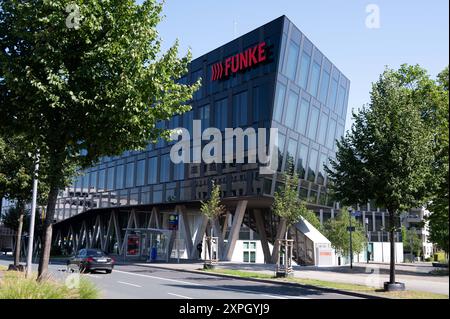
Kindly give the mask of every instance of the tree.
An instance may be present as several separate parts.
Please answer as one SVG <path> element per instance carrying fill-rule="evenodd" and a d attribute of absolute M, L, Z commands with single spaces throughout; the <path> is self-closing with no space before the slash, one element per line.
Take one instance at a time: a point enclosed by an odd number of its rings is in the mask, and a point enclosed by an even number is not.
<path fill-rule="evenodd" d="M 418 236 L 415 228 L 406 229 L 406 228 L 407 227 L 403 226 L 401 228 L 403 245 L 404 247 L 404 251 L 411 253 L 411 257 L 416 256 L 420 256 L 420 255 L 422 251 L 422 242 L 420 238 Z"/>
<path fill-rule="evenodd" d="M 58 191 L 68 185 L 72 167 L 84 168 L 94 164 L 103 156 L 118 155 L 129 149 L 141 149 L 161 136 L 168 138 L 169 132 L 156 128 L 156 123 L 189 110 L 190 106 L 186 104 L 200 84 L 186 85 L 176 82 L 186 73 L 191 54 L 178 58 L 177 42 L 165 54 L 160 52 L 161 42 L 155 27 L 161 20 L 162 4 L 149 0 L 137 5 L 134 0 L 98 0 L 86 1 L 61 0 L 33 1 L 17 0 L 2 2 L 0 13 L 0 101 L 2 108 L 1 127 L 16 133 L 24 133 L 40 151 L 41 158 L 46 159 L 48 166 L 46 173 L 49 192 L 43 236 L 43 246 L 39 263 L 38 278 L 43 278 L 48 269 L 54 212 Z M 66 13 L 71 7 L 72 13 Z"/>
<path fill-rule="evenodd" d="M 299 198 L 298 191 L 298 183 L 299 179 L 297 174 L 292 172 L 292 174 L 284 173 L 284 184 L 280 189 L 276 191 L 274 196 L 273 211 L 279 217 L 286 221 L 286 230 L 285 237 L 287 237 L 290 227 L 295 224 L 303 218 L 310 222 L 313 226 L 319 230 L 321 229 L 320 221 L 313 211 L 308 210 L 304 202 Z"/>
<path fill-rule="evenodd" d="M 9 219 L 13 217 L 16 218 L 14 230 L 16 231 L 16 247 L 14 256 L 14 265 L 20 264 L 21 247 L 21 243 L 24 220 L 26 213 L 25 204 L 31 200 L 32 190 L 32 183 L 34 171 L 34 160 L 29 151 L 33 149 L 24 136 L 8 136 L 4 134 L 3 138 L 0 137 L 0 188 L 1 192 L 0 196 L 16 202 L 14 209 L 7 215 Z M 39 185 L 39 203 L 45 202 L 48 190 L 44 182 Z M 7 218 L 6 222 L 11 224 Z"/>
<path fill-rule="evenodd" d="M 432 143 L 432 137 L 423 119 L 421 111 L 424 102 L 416 98 L 416 87 L 415 76 L 417 69 L 404 66 L 398 71 L 387 69 L 380 76 L 377 82 L 373 84 L 371 94 L 371 101 L 368 107 L 364 106 L 359 113 L 353 113 L 354 122 L 350 132 L 337 143 L 338 147 L 336 160 L 330 160 L 331 168 L 325 167 L 331 182 L 331 188 L 336 199 L 346 205 L 366 203 L 373 199 L 378 207 L 386 207 L 389 213 L 390 253 L 390 284 L 395 284 L 395 247 L 394 234 L 397 228 L 396 222 L 401 212 L 423 205 L 427 200 L 428 183 L 432 176 L 431 168 L 433 160 Z"/>
<path fill-rule="evenodd" d="M 428 108 L 426 110 L 428 126 L 431 129 L 434 136 L 434 147 L 435 161 L 433 167 L 433 175 L 434 187 L 430 187 L 431 193 L 431 201 L 428 207 L 431 213 L 427 219 L 428 221 L 430 235 L 429 240 L 436 244 L 445 251 L 447 257 L 449 250 L 449 228 L 448 224 L 449 216 L 449 117 L 449 69 L 448 66 L 438 75 L 437 80 L 428 85 L 427 89 L 422 90 L 426 92 L 431 92 L 426 95 L 431 102 L 427 104 Z"/>
<path fill-rule="evenodd" d="M 210 198 L 205 202 L 201 200 L 201 207 L 200 212 L 208 218 L 208 224 L 210 224 L 211 230 L 210 235 L 212 236 L 214 225 L 218 222 L 218 218 L 225 212 L 225 206 L 221 205 L 220 192 L 220 186 L 215 184 L 212 180 L 212 186 Z M 220 227 L 216 227 L 216 231 L 219 232 L 218 236 L 221 236 L 220 231 Z M 209 242 L 208 246 L 213 243 Z M 209 258 L 212 259 L 212 256 Z"/>
<path fill-rule="evenodd" d="M 335 250 L 343 255 L 350 256 L 350 236 L 348 228 L 350 225 L 350 215 L 347 209 L 343 207 L 335 218 L 329 219 L 324 225 L 324 231 L 325 235 L 330 241 L 332 246 Z M 363 249 L 366 242 L 366 238 L 363 225 L 352 216 L 351 219 L 351 223 L 352 227 L 355 227 L 355 231 L 352 231 L 352 249 L 353 253 L 360 253 Z"/>

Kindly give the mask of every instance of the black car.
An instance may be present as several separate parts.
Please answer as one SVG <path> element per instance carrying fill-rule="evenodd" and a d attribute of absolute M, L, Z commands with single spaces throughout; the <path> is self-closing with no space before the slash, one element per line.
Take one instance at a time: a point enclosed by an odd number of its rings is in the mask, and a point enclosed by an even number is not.
<path fill-rule="evenodd" d="M 80 249 L 75 256 L 70 259 L 67 263 L 69 267 L 73 266 L 78 267 L 80 272 L 87 272 L 92 271 L 103 270 L 107 273 L 111 273 L 113 269 L 115 262 L 113 258 L 109 256 L 101 250 L 97 249 Z"/>

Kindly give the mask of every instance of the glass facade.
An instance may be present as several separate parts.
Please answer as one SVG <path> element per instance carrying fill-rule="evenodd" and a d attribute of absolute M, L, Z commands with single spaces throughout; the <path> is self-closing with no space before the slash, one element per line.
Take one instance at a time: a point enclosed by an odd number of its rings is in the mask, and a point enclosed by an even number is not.
<path fill-rule="evenodd" d="M 60 193 L 58 208 L 65 217 L 88 209 L 140 204 L 153 204 L 205 200 L 208 196 L 211 179 L 220 180 L 223 196 L 272 196 L 282 169 L 294 169 L 299 175 L 299 197 L 327 208 L 331 205 L 326 193 L 327 181 L 323 167 L 329 158 L 334 158 L 336 150 L 336 140 L 344 134 L 345 120 L 350 82 L 309 40 L 296 26 L 283 16 L 191 62 L 188 74 L 179 81 L 183 83 L 193 83 L 201 78 L 202 87 L 195 93 L 191 102 L 192 110 L 156 124 L 158 128 L 172 129 L 181 126 L 193 134 L 193 119 L 201 120 L 202 128 L 213 126 L 223 131 L 226 127 L 257 128 L 277 127 L 279 131 L 278 174 L 259 177 L 259 164 L 254 166 L 237 163 L 209 164 L 203 162 L 172 164 L 169 153 L 174 141 L 169 142 L 159 139 L 155 144 L 150 143 L 144 151 L 127 151 L 120 155 L 102 158 L 94 167 L 83 170 L 70 187 Z M 264 41 L 268 49 L 266 62 L 213 81 L 211 66 L 256 45 Z M 190 144 L 191 161 L 201 148 Z M 202 147 L 208 142 L 203 140 Z M 248 155 L 245 151 L 244 162 Z"/>

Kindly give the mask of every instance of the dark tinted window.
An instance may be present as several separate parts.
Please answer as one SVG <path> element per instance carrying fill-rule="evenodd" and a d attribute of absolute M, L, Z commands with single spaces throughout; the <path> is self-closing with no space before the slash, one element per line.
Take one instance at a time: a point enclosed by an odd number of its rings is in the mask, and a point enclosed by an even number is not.
<path fill-rule="evenodd" d="M 103 251 L 92 249 L 88 249 L 87 252 L 87 256 L 103 256 L 106 254 L 102 252 Z"/>

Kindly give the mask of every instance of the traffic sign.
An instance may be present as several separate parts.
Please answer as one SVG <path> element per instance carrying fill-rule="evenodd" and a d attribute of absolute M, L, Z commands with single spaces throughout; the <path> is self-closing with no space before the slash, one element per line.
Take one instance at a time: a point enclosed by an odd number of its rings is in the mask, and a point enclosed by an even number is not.
<path fill-rule="evenodd" d="M 178 230 L 178 225 L 179 215 L 177 214 L 171 214 L 169 215 L 168 228 L 170 230 Z"/>

